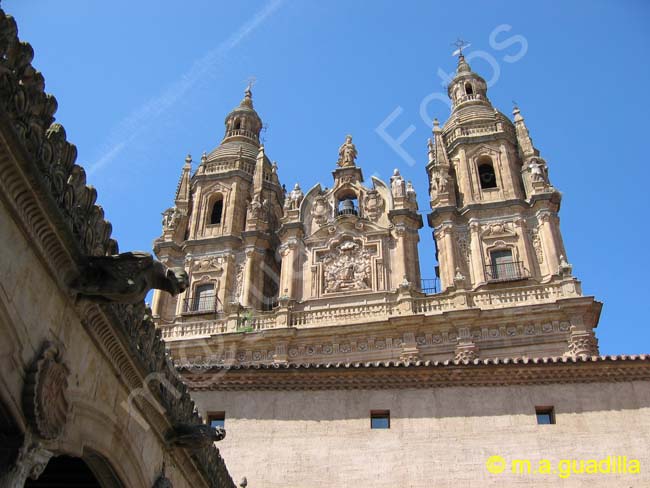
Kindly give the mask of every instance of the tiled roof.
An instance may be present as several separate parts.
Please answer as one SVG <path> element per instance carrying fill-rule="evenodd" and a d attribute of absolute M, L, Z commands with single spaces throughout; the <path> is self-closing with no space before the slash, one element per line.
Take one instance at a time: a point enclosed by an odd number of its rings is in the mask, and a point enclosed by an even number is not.
<path fill-rule="evenodd" d="M 177 367 L 191 390 L 295 390 L 415 389 L 424 388 L 531 385 L 566 384 L 642 381 L 650 381 L 650 355 L 617 355 L 615 356 L 516 358 L 479 359 L 472 361 L 384 361 L 337 363 L 283 363 L 217 365 L 188 363 Z"/>
<path fill-rule="evenodd" d="M 469 361 L 454 360 L 436 361 L 427 360 L 423 361 L 395 360 L 359 362 L 298 363 L 248 363 L 240 364 L 182 363 L 177 365 L 178 371 L 191 370 L 195 371 L 201 369 L 255 370 L 294 369 L 373 368 L 435 367 L 458 366 L 506 365 L 510 364 L 517 365 L 535 364 L 533 365 L 567 363 L 583 363 L 629 361 L 645 361 L 650 363 L 650 355 L 642 354 L 640 355 L 609 355 L 570 357 L 560 356 L 533 358 L 522 357 L 508 358 L 496 358 L 476 359 Z"/>

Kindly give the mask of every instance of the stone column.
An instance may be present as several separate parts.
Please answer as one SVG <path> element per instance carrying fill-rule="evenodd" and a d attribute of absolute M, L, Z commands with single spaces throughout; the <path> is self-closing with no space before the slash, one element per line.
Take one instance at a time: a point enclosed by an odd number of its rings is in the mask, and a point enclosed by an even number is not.
<path fill-rule="evenodd" d="M 282 257 L 282 262 L 280 276 L 280 283 L 279 296 L 291 299 L 295 299 L 294 287 L 295 261 L 297 245 L 296 241 L 291 239 L 280 247 L 280 253 Z"/>
<path fill-rule="evenodd" d="M 152 296 L 151 308 L 153 317 L 155 318 L 160 317 L 161 313 L 161 305 L 163 301 L 161 296 L 162 290 L 155 289 Z"/>
<path fill-rule="evenodd" d="M 469 228 L 470 226 L 470 267 L 472 286 L 476 286 L 485 282 L 485 270 L 484 266 L 480 234 L 480 224 L 476 221 L 470 221 Z"/>
<path fill-rule="evenodd" d="M 524 267 L 530 274 L 530 276 L 534 276 L 536 257 L 533 251 L 531 255 L 528 234 L 526 228 L 525 222 L 523 218 L 516 218 L 514 222 L 519 232 L 521 245 L 520 249 L 522 254 L 520 259 L 524 262 Z"/>
<path fill-rule="evenodd" d="M 243 215 L 245 212 L 247 203 L 244 198 L 240 198 L 239 191 L 239 183 L 235 180 L 232 184 L 227 204 L 223 211 L 226 213 L 222 223 L 223 229 L 222 235 L 237 233 L 238 230 L 235 224 L 235 219 L 237 216 L 242 223 L 239 231 L 244 230 L 245 222 L 243 222 Z"/>
<path fill-rule="evenodd" d="M 246 259 L 244 269 L 242 287 L 242 296 L 241 298 L 243 307 L 250 307 L 254 306 L 254 301 L 253 296 L 255 284 L 254 283 L 254 272 L 256 257 L 255 248 L 246 248 L 245 253 Z"/>
<path fill-rule="evenodd" d="M 440 275 L 441 281 L 441 287 L 443 291 L 447 288 L 454 285 L 454 280 L 456 264 L 453 241 L 452 227 L 450 224 L 446 224 L 439 230 L 439 241 L 441 244 L 440 249 L 439 262 L 441 271 Z"/>
<path fill-rule="evenodd" d="M 456 166 L 457 172 L 456 176 L 460 191 L 463 195 L 463 205 L 476 201 L 476 196 L 472 188 L 473 177 L 469 162 L 466 157 L 464 149 L 460 149 L 458 155 L 459 162 Z"/>
<path fill-rule="evenodd" d="M 558 247 L 554 230 L 555 220 L 550 211 L 546 211 L 538 214 L 538 219 L 540 223 L 539 228 L 539 234 L 542 241 L 548 273 L 549 275 L 557 274 L 560 261 L 559 256 L 561 252 Z"/>
<path fill-rule="evenodd" d="M 392 264 L 392 273 L 391 280 L 393 286 L 401 284 L 405 280 L 410 282 L 410 277 L 407 276 L 405 263 L 406 257 L 405 234 L 406 236 L 407 229 L 405 224 L 401 223 L 396 225 L 395 226 L 395 231 L 396 243 L 395 254 L 396 258 Z"/>

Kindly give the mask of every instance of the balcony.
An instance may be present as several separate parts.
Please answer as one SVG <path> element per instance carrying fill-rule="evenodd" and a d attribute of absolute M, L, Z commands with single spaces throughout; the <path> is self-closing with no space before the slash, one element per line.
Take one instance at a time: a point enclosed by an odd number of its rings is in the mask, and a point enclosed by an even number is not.
<path fill-rule="evenodd" d="M 427 295 L 431 295 L 434 294 L 439 293 L 439 281 L 436 277 L 432 279 L 421 279 L 421 292 Z"/>
<path fill-rule="evenodd" d="M 219 299 L 213 295 L 211 296 L 198 296 L 185 298 L 183 302 L 183 314 L 209 314 L 211 313 L 216 314 L 223 313 L 219 306 Z"/>
<path fill-rule="evenodd" d="M 528 278 L 528 273 L 521 261 L 514 261 L 512 262 L 507 262 L 489 265 L 485 266 L 486 277 L 489 283 L 521 280 Z"/>

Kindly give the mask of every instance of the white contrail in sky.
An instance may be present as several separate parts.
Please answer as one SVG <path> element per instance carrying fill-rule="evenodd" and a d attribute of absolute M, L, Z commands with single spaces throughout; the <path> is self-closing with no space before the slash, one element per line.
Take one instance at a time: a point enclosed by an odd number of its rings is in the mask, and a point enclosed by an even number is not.
<path fill-rule="evenodd" d="M 260 10 L 227 39 L 205 55 L 194 62 L 191 68 L 178 80 L 170 85 L 158 96 L 152 99 L 129 115 L 114 128 L 103 155 L 93 164 L 89 166 L 88 173 L 92 174 L 114 159 L 120 153 L 148 127 L 152 124 L 153 120 L 171 107 L 180 99 L 199 81 L 206 77 L 230 50 L 234 48 L 280 7 L 284 0 L 271 0 Z"/>

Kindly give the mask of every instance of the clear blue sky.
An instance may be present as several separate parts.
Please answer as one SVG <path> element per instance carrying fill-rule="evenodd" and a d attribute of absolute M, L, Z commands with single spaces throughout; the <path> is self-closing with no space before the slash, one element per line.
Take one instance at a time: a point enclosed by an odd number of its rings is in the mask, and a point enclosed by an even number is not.
<path fill-rule="evenodd" d="M 240 101 L 248 77 L 255 76 L 254 99 L 257 110 L 269 126 L 265 136 L 268 156 L 278 161 L 281 180 L 289 187 L 297 180 L 307 189 L 317 182 L 329 186 L 338 148 L 347 133 L 353 134 L 367 181 L 372 174 L 387 180 L 395 166 L 416 185 L 422 214 L 427 214 L 426 140 L 431 130 L 419 114 L 423 100 L 429 115 L 445 120 L 450 110 L 435 97 L 444 91 L 439 73 L 455 69 L 450 43 L 460 36 L 473 44 L 466 50 L 474 70 L 495 81 L 488 93 L 494 105 L 510 116 L 513 99 L 518 102 L 535 143 L 548 163 L 553 184 L 565 194 L 560 218 L 568 256 L 586 292 L 605 302 L 598 333 L 602 353 L 650 353 L 648 226 L 650 170 L 645 145 L 648 139 L 650 26 L 650 3 L 641 0 L 556 2 L 452 1 L 255 1 L 219 2 L 6 0 L 1 7 L 18 19 L 19 35 L 36 49 L 34 65 L 44 73 L 48 90 L 60 102 L 57 117 L 80 152 L 78 162 L 86 167 L 122 250 L 147 249 L 160 233 L 160 213 L 171 204 L 184 157 L 189 151 L 197 162 L 202 151 L 216 147 L 222 137 L 224 115 Z M 389 115 L 398 113 L 385 131 L 396 139 L 413 125 L 402 146 L 416 164 L 398 155 L 376 130 Z M 430 229 L 421 230 L 422 277 L 433 277 L 433 244 Z"/>

